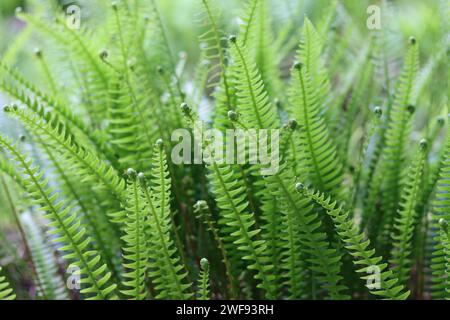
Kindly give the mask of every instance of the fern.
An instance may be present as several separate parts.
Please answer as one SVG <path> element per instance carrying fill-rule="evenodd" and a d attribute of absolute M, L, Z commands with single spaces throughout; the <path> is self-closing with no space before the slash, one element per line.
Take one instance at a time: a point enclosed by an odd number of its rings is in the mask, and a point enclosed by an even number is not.
<path fill-rule="evenodd" d="M 14 181 L 23 189 L 25 189 L 25 183 L 20 174 L 10 162 L 6 160 L 3 156 L 0 156 L 0 171 L 8 176 Z"/>
<path fill-rule="evenodd" d="M 31 110 L 36 113 L 43 115 L 47 111 L 51 111 L 56 114 L 55 118 L 63 120 L 67 131 L 74 135 L 79 134 L 80 139 L 86 139 L 87 142 L 92 145 L 99 154 L 113 163 L 116 161 L 111 149 L 104 142 L 104 138 L 100 132 L 96 130 L 93 131 L 82 121 L 67 107 L 58 102 L 50 96 L 44 93 L 26 80 L 15 70 L 11 69 L 0 63 L 0 67 L 8 74 L 13 81 L 7 80 L 0 81 L 0 87 L 13 98 L 17 99 Z"/>
<path fill-rule="evenodd" d="M 321 229 L 321 223 L 316 212 L 313 212 L 311 203 L 306 199 L 301 197 L 295 190 L 291 171 L 283 167 L 283 173 L 267 178 L 268 187 L 276 199 L 281 200 L 280 211 L 282 212 L 280 236 L 281 240 L 279 245 L 284 249 L 281 254 L 283 258 L 281 265 L 285 273 L 291 297 L 298 299 L 302 297 L 302 284 L 305 280 L 303 273 L 310 271 L 312 298 L 316 298 L 324 288 L 331 299 L 343 299 L 347 296 L 341 291 L 347 289 L 341 284 L 342 278 L 339 274 L 341 266 L 339 262 L 341 258 L 338 252 L 330 247 L 326 235 Z"/>
<path fill-rule="evenodd" d="M 13 289 L 11 289 L 9 284 L 4 276 L 0 276 L 0 300 L 13 300 L 17 297 L 16 296 L 13 292 Z M 0 271 L 1 273 L 2 269 L 0 266 Z"/>
<path fill-rule="evenodd" d="M 407 140 L 410 131 L 411 121 L 411 115 L 414 111 L 414 107 L 409 104 L 418 66 L 418 45 L 415 39 L 411 39 L 403 70 L 398 83 L 392 108 L 392 110 L 387 110 L 388 128 L 385 135 L 386 145 L 382 158 L 382 170 L 384 174 L 382 194 L 382 202 L 384 214 L 379 235 L 379 242 L 378 247 L 383 248 L 388 247 L 388 238 L 392 229 L 393 221 L 393 213 L 398 209 L 399 196 L 399 192 L 401 185 L 401 166 L 405 161 L 404 157 Z"/>
<path fill-rule="evenodd" d="M 219 231 L 217 227 L 215 222 L 212 217 L 207 204 L 205 201 L 199 201 L 195 204 L 194 209 L 197 214 L 199 219 L 203 220 L 209 231 L 213 234 L 214 240 L 215 240 L 220 251 L 222 256 L 222 262 L 224 263 L 229 284 L 229 288 L 230 294 L 232 298 L 237 298 L 236 287 L 236 280 L 228 256 L 229 254 L 222 239 L 219 234 Z"/>
<path fill-rule="evenodd" d="M 448 281 L 448 277 L 450 273 L 449 263 L 450 261 L 450 234 L 447 221 L 443 219 L 440 219 L 439 222 L 440 227 L 443 234 L 441 242 L 441 244 L 444 250 L 444 254 L 445 272 L 447 279 L 447 284 L 445 289 L 447 295 L 450 291 Z M 448 297 L 446 294 L 446 298 L 448 301 Z"/>
<path fill-rule="evenodd" d="M 0 39 L 0 86 L 6 105 L 0 119 L 0 173 L 2 182 L 0 196 L 0 260 L 7 263 L 10 285 L 0 278 L 0 298 L 14 298 L 13 287 L 20 299 L 165 299 L 169 300 L 246 299 L 416 299 L 449 297 L 448 199 L 449 189 L 449 133 L 443 132 L 448 105 L 446 54 L 449 48 L 445 1 L 429 1 L 425 11 L 411 2 L 382 3 L 382 30 L 378 30 L 376 13 L 364 21 L 361 3 L 332 1 L 324 7 L 321 2 L 254 0 L 239 1 L 187 0 L 179 5 L 154 1 L 78 1 L 82 16 L 67 16 L 65 1 L 29 1 L 25 9 L 17 8 L 15 20 L 8 19 L 8 11 L 2 12 L 0 25 L 15 25 Z M 403 47 L 410 16 L 415 16 L 423 43 L 420 49 L 414 37 Z M 426 137 L 418 151 L 408 146 L 419 142 L 417 137 Z M 70 288 L 80 283 L 81 292 L 68 292 L 64 280 Z M 262 159 L 270 153 L 272 172 Z M 427 63 L 419 69 L 419 56 Z"/>
<path fill-rule="evenodd" d="M 116 200 L 123 200 L 124 181 L 118 176 L 113 167 L 103 162 L 90 152 L 74 144 L 70 136 L 68 136 L 63 126 L 60 125 L 55 128 L 51 126 L 38 116 L 33 114 L 27 110 L 23 110 L 12 107 L 4 110 L 14 116 L 18 117 L 29 130 L 39 136 L 45 137 L 55 145 L 60 148 L 61 156 L 69 163 L 73 164 L 73 169 L 77 168 L 78 174 L 83 177 L 84 181 L 88 181 L 97 180 L 104 184 L 105 188 L 110 191 Z M 119 216 L 113 216 L 115 220 L 119 220 L 123 217 Z M 49 119 L 52 119 L 49 114 Z"/>
<path fill-rule="evenodd" d="M 274 283 L 274 276 L 269 272 L 273 269 L 273 264 L 269 264 L 268 257 L 264 252 L 266 248 L 265 240 L 255 239 L 261 230 L 253 228 L 256 223 L 253 213 L 248 213 L 249 203 L 245 194 L 244 179 L 240 180 L 235 178 L 243 174 L 241 167 L 216 162 L 214 154 L 210 147 L 206 146 L 203 155 L 207 157 L 209 166 L 207 166 L 209 173 L 208 177 L 212 185 L 212 189 L 216 196 L 217 205 L 221 210 L 221 214 L 219 222 L 227 232 L 223 237 L 226 243 L 238 251 L 238 258 L 249 262 L 246 267 L 250 270 L 255 270 L 254 278 L 261 282 L 256 287 L 264 289 L 268 298 L 273 300 L 276 296 L 276 287 Z M 190 109 L 187 107 L 186 115 L 196 128 L 195 117 Z M 229 111 L 228 115 L 236 115 L 233 111 Z"/>
<path fill-rule="evenodd" d="M 210 293 L 209 290 L 209 263 L 207 259 L 203 258 L 200 261 L 201 270 L 199 275 L 198 286 L 199 290 L 198 295 L 198 300 L 209 300 Z"/>
<path fill-rule="evenodd" d="M 394 227 L 396 230 L 396 234 L 392 236 L 393 240 L 393 249 L 391 261 L 394 265 L 394 273 L 399 280 L 400 283 L 405 284 L 409 277 L 409 273 L 411 268 L 411 263 L 410 258 L 412 247 L 412 243 L 411 241 L 417 221 L 417 212 L 415 212 L 417 205 L 417 200 L 420 199 L 419 192 L 426 155 L 427 143 L 425 139 L 420 142 L 420 150 L 415 160 L 408 173 L 408 179 L 402 192 L 402 203 Z"/>
<path fill-rule="evenodd" d="M 255 239 L 260 230 L 254 228 L 255 224 L 254 215 L 248 212 L 248 203 L 245 197 L 242 181 L 235 179 L 236 175 L 231 167 L 227 165 L 220 165 L 214 162 L 209 168 L 211 181 L 213 186 L 213 192 L 216 194 L 217 204 L 221 210 L 222 217 L 221 221 L 222 225 L 230 227 L 230 233 L 225 236 L 225 240 L 234 244 L 237 248 L 245 254 L 243 258 L 248 262 L 247 268 L 256 272 L 255 278 L 261 282 L 257 286 L 265 290 L 267 298 L 276 298 L 275 288 L 273 284 L 273 277 L 269 272 L 274 267 L 270 264 L 269 259 L 264 253 L 266 246 L 265 241 Z"/>
<path fill-rule="evenodd" d="M 393 276 L 393 272 L 387 269 L 387 263 L 381 263 L 382 257 L 375 255 L 375 249 L 367 249 L 370 245 L 370 240 L 364 240 L 364 235 L 359 232 L 353 221 L 349 219 L 349 213 L 336 204 L 337 202 L 319 192 L 313 192 L 307 189 L 301 184 L 297 184 L 295 187 L 307 197 L 312 200 L 325 209 L 332 218 L 339 236 L 345 247 L 354 258 L 354 263 L 359 273 L 368 274 L 359 277 L 365 281 L 373 272 L 379 272 L 379 283 L 371 283 L 366 285 L 371 293 L 385 298 L 402 300 L 408 297 L 410 291 L 403 292 L 404 287 L 398 283 L 398 279 Z"/>
<path fill-rule="evenodd" d="M 27 190 L 29 194 L 36 202 L 46 214 L 45 216 L 50 220 L 50 233 L 56 235 L 55 242 L 63 244 L 59 250 L 64 253 L 64 258 L 74 267 L 79 269 L 80 284 L 87 286 L 79 291 L 92 299 L 105 299 L 113 296 L 116 284 L 108 284 L 111 274 L 107 269 L 106 265 L 101 263 L 101 256 L 94 250 L 90 250 L 89 246 L 91 239 L 86 236 L 86 230 L 81 225 L 76 213 L 72 211 L 70 207 L 66 207 L 62 201 L 57 201 L 58 195 L 51 192 L 47 185 L 47 181 L 41 179 L 43 174 L 21 153 L 17 149 L 12 143 L 2 136 L 0 136 L 0 145 L 10 153 L 20 165 L 24 173 L 27 177 L 26 184 Z"/>
<path fill-rule="evenodd" d="M 278 127 L 278 119 L 275 111 L 264 88 L 264 84 L 259 73 L 256 65 L 250 57 L 248 52 L 244 45 L 233 35 L 229 39 L 233 47 L 232 56 L 236 64 L 234 69 L 236 73 L 235 75 L 237 84 L 236 91 L 238 108 L 236 109 L 248 123 L 250 128 L 263 128 L 268 129 Z"/>
<path fill-rule="evenodd" d="M 150 190 L 147 184 L 147 180 L 143 174 L 139 174 L 139 177 L 147 207 L 150 215 L 148 221 L 149 226 L 147 229 L 150 244 L 149 261 L 150 275 L 158 293 L 157 298 L 166 299 L 189 299 L 192 295 L 188 290 L 192 285 L 184 283 L 187 275 L 180 263 L 180 259 L 171 237 L 171 220 L 170 197 L 170 179 L 168 176 L 166 158 L 163 148 L 163 144 L 162 140 L 158 140 L 154 149 L 154 161 L 155 165 L 152 170 L 150 180 L 152 185 Z"/>
<path fill-rule="evenodd" d="M 321 107 L 317 99 L 318 94 L 312 82 L 307 68 L 301 63 L 296 63 L 293 69 L 293 78 L 291 102 L 291 113 L 297 121 L 301 129 L 300 137 L 303 150 L 301 156 L 302 165 L 313 185 L 324 192 L 328 192 L 341 198 L 341 186 L 343 179 L 343 171 L 342 164 L 337 153 L 336 147 L 329 134 L 325 120 L 321 113 Z"/>
<path fill-rule="evenodd" d="M 124 268 L 129 271 L 123 274 L 124 279 L 123 284 L 127 289 L 122 291 L 122 293 L 136 300 L 142 300 L 146 298 L 148 294 L 146 287 L 146 281 L 148 258 L 148 250 L 146 230 L 145 226 L 147 218 L 142 193 L 139 182 L 137 180 L 137 173 L 132 169 L 128 169 L 127 173 L 129 181 L 127 188 L 127 205 L 126 209 L 127 213 L 124 230 L 125 235 L 121 238 L 126 244 L 123 248 L 124 264 Z"/>
<path fill-rule="evenodd" d="M 269 96 L 273 99 L 276 97 L 283 99 L 279 94 L 282 84 L 279 80 L 280 78 L 277 63 L 275 47 L 271 45 L 274 41 L 274 37 L 272 33 L 271 24 L 272 23 L 269 12 L 269 3 L 265 0 L 258 1 L 254 0 L 248 2 L 246 13 L 243 19 L 243 25 L 239 36 L 242 37 L 242 43 L 248 48 L 252 55 L 257 66 L 260 71 L 262 80 L 266 86 Z"/>
<path fill-rule="evenodd" d="M 203 45 L 202 51 L 210 65 L 207 87 L 217 87 L 216 92 L 214 94 L 216 101 L 215 124 L 218 128 L 223 129 L 229 127 L 229 122 L 227 116 L 227 111 L 235 109 L 235 97 L 233 85 L 235 83 L 227 63 L 228 56 L 225 50 L 223 42 L 223 32 L 220 28 L 219 24 L 220 12 L 217 5 L 214 0 L 202 0 L 201 20 L 203 28 L 203 33 L 198 37 Z"/>
<path fill-rule="evenodd" d="M 99 127 L 101 120 L 105 115 L 105 110 L 95 107 L 102 104 L 94 104 L 94 101 L 100 100 L 108 105 L 107 91 L 108 85 L 107 73 L 103 67 L 96 58 L 97 54 L 93 52 L 93 43 L 88 44 L 88 38 L 84 35 L 82 36 L 66 25 L 67 24 L 58 17 L 55 24 L 50 25 L 35 17 L 19 11 L 17 16 L 30 24 L 40 31 L 51 36 L 66 53 L 77 59 L 84 79 L 84 85 L 88 86 L 87 94 L 92 96 L 85 96 L 88 105 L 88 109 L 92 116 L 95 126 Z"/>
<path fill-rule="evenodd" d="M 448 208 L 449 189 L 448 185 L 450 162 L 450 147 L 449 130 L 447 133 L 445 151 L 438 180 L 436 187 L 436 192 L 433 211 L 433 218 L 432 225 L 434 245 L 431 262 L 432 276 L 432 293 L 434 298 L 441 299 L 448 297 L 448 273 L 447 275 L 448 264 L 445 245 L 449 242 L 446 238 L 446 234 L 439 227 L 439 222 L 442 218 L 444 224 L 450 220 Z"/>
<path fill-rule="evenodd" d="M 325 67 L 322 56 L 323 44 L 319 34 L 308 18 L 306 16 L 302 30 L 302 38 L 297 55 L 297 61 L 301 62 L 304 66 L 311 79 L 311 87 L 317 90 L 316 95 L 317 103 L 323 112 L 329 113 L 332 110 L 325 110 L 330 88 L 330 81 L 328 77 L 328 73 Z"/>

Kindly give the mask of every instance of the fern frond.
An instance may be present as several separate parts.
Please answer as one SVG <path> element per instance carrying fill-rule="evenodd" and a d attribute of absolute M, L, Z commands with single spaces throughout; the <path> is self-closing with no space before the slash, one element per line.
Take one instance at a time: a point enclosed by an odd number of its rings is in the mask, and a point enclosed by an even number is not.
<path fill-rule="evenodd" d="M 409 291 L 403 292 L 404 288 L 393 275 L 392 271 L 387 269 L 387 264 L 382 262 L 382 257 L 375 255 L 375 249 L 369 249 L 370 244 L 370 240 L 364 240 L 364 234 L 360 233 L 357 227 L 349 216 L 349 212 L 340 207 L 337 202 L 326 196 L 323 193 L 310 191 L 301 184 L 297 184 L 296 188 L 308 198 L 314 201 L 319 205 L 326 210 L 328 215 L 332 218 L 337 232 L 345 247 L 354 259 L 353 263 L 358 268 L 356 272 L 364 274 L 359 277 L 363 280 L 371 279 L 376 281 L 371 283 L 367 282 L 366 286 L 372 294 L 384 297 L 388 299 L 403 300 L 409 296 Z"/>
<path fill-rule="evenodd" d="M 119 272 L 119 265 L 116 253 L 119 249 L 118 232 L 104 213 L 105 207 L 99 198 L 99 194 L 95 193 L 90 187 L 85 185 L 70 175 L 71 169 L 71 165 L 64 162 L 58 156 L 40 137 L 36 136 L 35 140 L 43 149 L 47 155 L 49 160 L 53 166 L 55 176 L 59 179 L 59 186 L 61 189 L 61 195 L 64 196 L 67 203 L 76 207 L 86 227 L 88 235 L 93 238 L 94 246 L 98 251 L 102 253 L 106 263 L 112 272 L 113 277 L 117 280 L 117 276 Z"/>
<path fill-rule="evenodd" d="M 323 228 L 317 212 L 314 212 L 311 202 L 296 192 L 294 185 L 295 180 L 288 166 L 284 165 L 280 169 L 280 173 L 266 178 L 266 188 L 277 200 L 281 214 L 280 231 L 278 236 L 281 240 L 279 244 L 282 250 L 282 262 L 281 266 L 291 298 L 298 299 L 305 295 L 314 299 L 318 298 L 325 292 L 332 299 L 344 299 L 348 297 L 342 292 L 347 288 L 341 284 L 343 278 L 340 274 L 341 266 L 341 256 L 335 249 L 331 248 L 325 232 L 321 230 Z M 313 293 L 305 292 L 304 282 L 312 282 L 305 288 Z M 279 212 L 273 212 L 275 216 Z"/>
<path fill-rule="evenodd" d="M 44 139 L 47 139 L 47 143 L 52 144 L 59 152 L 62 158 L 73 166 L 72 169 L 77 171 L 82 178 L 84 182 L 91 181 L 96 181 L 101 183 L 100 188 L 103 186 L 114 197 L 116 201 L 124 200 L 123 191 L 125 188 L 125 183 L 123 179 L 119 177 L 114 168 L 99 159 L 88 150 L 76 145 L 70 136 L 67 136 L 67 132 L 63 125 L 57 125 L 55 128 L 39 116 L 27 110 L 12 107 L 8 107 L 5 111 L 9 114 L 19 119 L 28 130 Z M 120 221 L 123 217 L 119 214 L 111 216 L 117 221 Z M 47 119 L 52 119 L 51 115 L 47 114 Z"/>
<path fill-rule="evenodd" d="M 176 71 L 176 67 L 175 62 L 168 38 L 167 32 L 160 13 L 156 4 L 154 0 L 149 1 L 150 13 L 153 22 L 154 30 L 153 34 L 155 38 L 154 46 L 160 50 L 156 50 L 157 57 L 156 61 L 165 68 L 168 72 L 165 73 L 170 84 L 174 82 L 174 86 L 177 92 L 176 95 L 183 98 L 184 94 L 181 88 L 181 83 Z M 169 77 L 173 77 L 175 79 L 170 79 Z"/>
<path fill-rule="evenodd" d="M 78 216 L 70 207 L 65 206 L 64 201 L 58 201 L 58 194 L 53 192 L 47 187 L 48 181 L 43 179 L 43 173 L 39 172 L 38 168 L 32 166 L 32 162 L 25 157 L 14 145 L 13 143 L 0 135 L 0 146 L 8 151 L 18 163 L 23 172 L 26 177 L 26 186 L 29 194 L 41 208 L 46 213 L 44 217 L 50 220 L 49 226 L 51 227 L 50 234 L 55 235 L 54 242 L 62 244 L 59 249 L 64 255 L 63 257 L 69 262 L 71 267 L 78 269 L 76 275 L 80 275 L 80 284 L 86 286 L 79 291 L 84 294 L 90 299 L 101 299 L 114 298 L 114 291 L 117 285 L 109 283 L 111 274 L 108 270 L 106 265 L 102 263 L 100 254 L 94 250 L 91 250 L 91 239 L 86 236 L 86 229 L 82 226 Z"/>
<path fill-rule="evenodd" d="M 322 13 L 322 18 L 319 22 L 317 26 L 317 31 L 320 36 L 320 38 L 324 44 L 325 46 L 327 43 L 326 39 L 328 39 L 327 35 L 330 31 L 330 26 L 332 25 L 333 21 L 333 20 L 337 14 L 337 11 L 338 1 L 334 0 L 331 0 L 330 3 L 327 8 L 324 9 Z"/>
<path fill-rule="evenodd" d="M 293 81 L 291 93 L 291 112 L 299 125 L 299 136 L 301 140 L 301 164 L 309 179 L 315 187 L 324 192 L 330 193 L 342 200 L 343 166 L 338 154 L 336 146 L 330 135 L 318 101 L 318 93 L 315 86 L 312 82 L 307 68 L 300 63 L 296 63 L 293 69 Z"/>
<path fill-rule="evenodd" d="M 323 45 L 321 37 L 309 19 L 305 16 L 302 32 L 302 37 L 296 59 L 303 64 L 307 72 L 310 76 L 311 82 L 311 86 L 316 92 L 317 105 L 327 114 L 332 111 L 326 109 L 326 105 L 330 89 L 330 82 L 327 70 L 326 70 L 322 55 Z"/>
<path fill-rule="evenodd" d="M 362 62 L 363 66 L 360 70 L 360 75 L 354 79 L 356 83 L 351 93 L 351 97 L 346 107 L 346 114 L 339 129 L 344 132 L 341 138 L 337 140 L 340 153 L 345 164 L 349 164 L 349 149 L 351 146 L 352 141 L 351 137 L 354 132 L 355 124 L 359 120 L 362 106 L 368 105 L 371 97 L 371 88 L 370 84 L 372 80 L 373 73 L 373 69 L 372 65 L 368 59 L 368 55 L 367 52 Z M 355 149 L 351 149 L 352 152 Z"/>
<path fill-rule="evenodd" d="M 200 264 L 201 270 L 199 275 L 198 284 L 198 295 L 197 300 L 209 300 L 210 298 L 209 281 L 209 262 L 207 259 L 203 258 L 200 260 Z"/>
<path fill-rule="evenodd" d="M 236 80 L 237 112 L 241 114 L 244 122 L 248 123 L 248 128 L 270 129 L 279 127 L 279 119 L 276 110 L 270 101 L 260 74 L 254 61 L 251 57 L 247 49 L 235 36 L 231 36 L 230 40 L 232 47 L 232 56 L 235 64 L 234 69 Z"/>
<path fill-rule="evenodd" d="M 215 86 L 219 84 L 221 77 L 225 84 L 225 90 L 228 91 L 228 86 L 227 77 L 224 73 L 226 66 L 225 48 L 223 46 L 223 41 L 224 35 L 219 28 L 219 22 L 220 12 L 214 0 L 201 0 L 202 6 L 202 11 L 200 19 L 200 22 L 203 33 L 199 37 L 199 41 L 203 44 L 201 48 L 205 59 L 213 64 L 209 68 L 210 77 L 209 75 L 208 86 Z"/>
<path fill-rule="evenodd" d="M 12 288 L 10 288 L 10 284 L 7 282 L 6 277 L 2 276 L 0 276 L 0 300 L 13 300 L 17 297 L 16 296 L 14 293 Z M 0 266 L 0 274 L 2 270 L 2 269 Z"/>
<path fill-rule="evenodd" d="M 264 240 L 260 240 L 258 235 L 261 230 L 255 227 L 256 221 L 254 213 L 249 213 L 249 203 L 247 196 L 245 182 L 245 176 L 243 179 L 243 168 L 239 166 L 232 166 L 222 163 L 217 163 L 215 157 L 211 149 L 206 147 L 203 154 L 207 158 L 204 163 L 208 163 L 208 179 L 212 185 L 212 190 L 216 198 L 217 204 L 220 210 L 219 224 L 222 232 L 225 247 L 230 248 L 230 261 L 236 259 L 237 263 L 244 261 L 248 270 L 255 273 L 254 278 L 259 281 L 257 287 L 263 289 L 267 297 L 271 299 L 276 299 L 276 286 L 274 283 L 274 277 L 271 271 L 274 267 L 269 261 L 266 251 L 267 246 Z M 196 130 L 199 130 L 195 117 L 190 110 L 185 114 Z M 237 117 L 235 111 L 230 111 L 227 115 L 233 114 Z"/>
<path fill-rule="evenodd" d="M 13 165 L 2 156 L 0 156 L 0 172 L 2 172 L 8 176 L 14 181 L 23 189 L 25 189 L 25 183 L 20 174 Z"/>
<path fill-rule="evenodd" d="M 148 245 L 146 231 L 147 211 L 145 208 L 140 184 L 137 180 L 137 173 L 132 169 L 128 169 L 127 174 L 129 181 L 127 187 L 127 199 L 126 212 L 127 212 L 122 240 L 126 243 L 123 249 L 123 256 L 124 260 L 123 265 L 126 271 L 123 275 L 124 280 L 123 285 L 128 288 L 120 292 L 133 299 L 140 300 L 144 300 L 148 295 L 148 291 L 146 287 L 146 280 L 148 261 Z"/>
<path fill-rule="evenodd" d="M 0 66 L 13 81 L 6 79 L 0 80 L 0 87 L 5 93 L 18 100 L 34 112 L 43 116 L 46 110 L 57 114 L 54 116 L 64 123 L 67 131 L 81 139 L 85 140 L 102 158 L 106 159 L 115 165 L 116 159 L 112 151 L 105 142 L 105 138 L 100 131 L 89 128 L 80 117 L 76 115 L 66 106 L 62 104 L 49 95 L 44 93 L 34 85 L 28 81 L 16 70 L 12 69 L 0 62 Z"/>
<path fill-rule="evenodd" d="M 172 222 L 171 218 L 170 199 L 170 178 L 167 169 L 167 162 L 162 141 L 158 139 L 154 152 L 154 166 L 151 172 L 151 189 L 147 184 L 147 180 L 143 174 L 139 174 L 139 179 L 142 186 L 143 194 L 149 214 L 148 223 L 148 234 L 150 247 L 149 276 L 152 280 L 158 293 L 156 298 L 163 299 L 189 299 L 193 294 L 187 291 L 192 285 L 185 283 L 187 274 L 183 267 L 179 253 L 171 237 Z"/>
<path fill-rule="evenodd" d="M 236 175 L 231 166 L 223 164 L 223 165 L 213 162 L 208 168 L 210 172 L 209 177 L 213 187 L 213 191 L 216 196 L 217 205 L 221 210 L 221 220 L 218 221 L 230 232 L 224 235 L 225 240 L 234 244 L 244 255 L 243 259 L 247 262 L 247 268 L 256 272 L 255 278 L 260 282 L 257 286 L 266 291 L 266 298 L 273 299 L 276 297 L 276 289 L 273 284 L 274 277 L 270 272 L 273 267 L 270 262 L 269 257 L 265 255 L 266 247 L 265 241 L 256 239 L 261 230 L 255 228 L 255 219 L 254 214 L 248 212 L 248 203 L 246 199 L 245 190 L 241 180 L 237 179 Z"/>
<path fill-rule="evenodd" d="M 229 127 L 229 122 L 227 116 L 227 111 L 235 109 L 234 80 L 228 64 L 228 59 L 224 42 L 224 35 L 219 25 L 220 11 L 215 0 L 202 0 L 202 11 L 201 15 L 202 33 L 199 37 L 199 41 L 203 44 L 202 53 L 209 63 L 209 74 L 207 85 L 209 87 L 215 87 L 215 91 L 213 95 L 216 101 L 215 110 L 215 127 L 222 129 Z"/>
<path fill-rule="evenodd" d="M 445 297 L 446 300 L 450 300 L 450 279 L 449 281 L 450 273 L 450 233 L 448 224 L 447 220 L 441 219 L 439 220 L 439 224 L 441 228 L 442 237 L 441 238 L 441 243 L 443 250 L 444 255 L 443 260 L 443 261 L 445 265 L 445 271 L 447 282 L 446 280 Z"/>
<path fill-rule="evenodd" d="M 262 79 L 269 95 L 273 99 L 276 97 L 282 99 L 280 77 L 278 68 L 274 43 L 274 38 L 272 30 L 272 21 L 269 12 L 269 4 L 267 0 L 248 0 L 246 12 L 242 19 L 243 23 L 238 37 L 242 39 L 242 43 L 249 51 L 260 71 Z"/>
<path fill-rule="evenodd" d="M 241 39 L 243 45 L 247 46 L 249 42 L 251 42 L 253 37 L 255 37 L 256 33 L 254 30 L 257 26 L 256 19 L 258 8 L 259 1 L 255 0 L 249 0 L 244 6 L 244 13 L 241 18 L 242 22 L 240 28 L 239 37 L 243 39 Z"/>
<path fill-rule="evenodd" d="M 120 158 L 118 160 L 121 167 L 126 168 L 134 165 L 138 170 L 148 170 L 151 157 L 150 149 L 152 149 L 151 144 L 154 139 L 155 134 L 149 127 L 153 121 L 149 115 L 150 109 L 147 113 L 143 111 L 143 105 L 147 100 L 139 100 L 135 95 L 130 92 L 132 85 L 129 78 L 126 80 L 122 74 L 112 76 L 110 82 L 111 107 L 108 111 L 109 115 L 108 131 L 111 137 L 111 142 Z"/>
<path fill-rule="evenodd" d="M 412 265 L 410 257 L 412 249 L 412 239 L 416 225 L 418 216 L 416 210 L 418 202 L 420 199 L 420 190 L 425 162 L 427 154 L 427 140 L 422 140 L 420 144 L 420 150 L 408 172 L 407 179 L 405 186 L 402 192 L 400 209 L 394 225 L 395 232 L 392 236 L 393 242 L 393 249 L 390 262 L 394 265 L 393 270 L 395 276 L 399 279 L 399 283 L 406 285 Z"/>
<path fill-rule="evenodd" d="M 273 264 L 272 274 L 274 275 L 274 282 L 277 287 L 282 287 L 285 281 L 288 286 L 289 284 L 288 276 L 284 276 L 284 271 L 282 267 L 283 253 L 283 248 L 284 244 L 280 236 L 286 231 L 283 227 L 283 217 L 280 213 L 280 205 L 279 201 L 271 192 L 267 192 L 270 185 L 266 183 L 264 192 L 260 192 L 260 202 L 261 216 L 260 221 L 261 237 L 266 243 L 267 247 L 266 251 L 268 256 L 270 256 Z M 299 252 L 295 252 L 295 255 L 291 258 L 294 262 L 299 254 Z M 295 286 L 301 286 L 301 281 L 295 282 Z M 298 274 L 298 279 L 302 279 L 302 274 Z M 289 275 L 297 274 L 293 271 Z M 300 268 L 302 266 L 296 266 L 296 268 Z"/>
<path fill-rule="evenodd" d="M 37 17 L 20 11 L 17 15 L 20 19 L 25 21 L 36 29 L 54 39 L 64 52 L 73 58 L 79 70 L 83 80 L 84 85 L 87 87 L 85 99 L 87 103 L 87 111 L 91 114 L 96 126 L 100 128 L 102 119 L 106 116 L 106 112 L 108 104 L 108 71 L 100 62 L 94 48 L 100 44 L 91 40 L 87 35 L 87 31 L 83 29 L 79 32 L 71 29 L 59 16 L 54 23 L 50 24 Z M 97 103 L 100 101 L 104 103 Z"/>
<path fill-rule="evenodd" d="M 448 270 L 448 251 L 446 251 L 445 244 L 449 243 L 443 230 L 439 228 L 439 221 L 442 219 L 447 224 L 450 220 L 449 208 L 450 198 L 450 189 L 449 185 L 450 177 L 450 131 L 447 132 L 445 149 L 440 171 L 439 178 L 436 187 L 436 192 L 433 211 L 431 228 L 433 241 L 433 247 L 431 263 L 432 277 L 432 294 L 433 298 L 440 299 L 448 298 L 449 294 L 450 284 Z"/>
<path fill-rule="evenodd" d="M 217 226 L 210 213 L 208 205 L 207 205 L 206 201 L 199 200 L 194 206 L 194 211 L 197 215 L 197 218 L 201 219 L 208 229 L 213 235 L 214 239 L 215 240 L 220 251 L 222 256 L 222 260 L 225 266 L 225 270 L 228 279 L 229 285 L 230 296 L 233 298 L 237 298 L 237 294 L 236 290 L 237 284 L 237 280 L 233 273 L 233 269 L 230 263 L 228 255 L 229 255 L 221 236 L 219 235 L 219 231 Z"/>

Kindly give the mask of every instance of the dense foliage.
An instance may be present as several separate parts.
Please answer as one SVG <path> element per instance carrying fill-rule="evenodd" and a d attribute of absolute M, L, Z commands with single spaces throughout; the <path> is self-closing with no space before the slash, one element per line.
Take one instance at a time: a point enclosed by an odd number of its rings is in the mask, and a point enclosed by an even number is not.
<path fill-rule="evenodd" d="M 281 19 L 277 1 L 249 0 L 239 9 L 237 25 L 215 0 L 190 2 L 199 16 L 187 28 L 198 36 L 198 51 L 175 55 L 178 45 L 154 1 L 117 1 L 112 4 L 99 0 L 83 5 L 81 29 L 71 27 L 57 2 L 47 6 L 37 2 L 17 11 L 14 20 L 25 28 L 3 51 L 0 66 L 0 89 L 9 99 L 3 110 L 0 134 L 0 299 L 294 299 L 450 299 L 450 136 L 448 110 L 449 1 L 428 1 L 438 11 L 431 22 L 422 22 L 426 32 L 414 37 L 399 30 L 391 20 L 401 8 L 410 10 L 380 0 L 383 23 L 380 29 L 368 30 L 365 1 L 316 1 L 322 5 L 307 9 L 304 1 L 290 1 Z M 279 170 L 272 174 L 261 174 L 262 164 L 233 164 L 220 162 L 212 155 L 204 164 L 177 164 L 172 161 L 172 132 L 177 129 L 197 130 L 201 118 L 208 129 L 280 129 Z M 40 45 L 30 55 L 29 45 Z"/>

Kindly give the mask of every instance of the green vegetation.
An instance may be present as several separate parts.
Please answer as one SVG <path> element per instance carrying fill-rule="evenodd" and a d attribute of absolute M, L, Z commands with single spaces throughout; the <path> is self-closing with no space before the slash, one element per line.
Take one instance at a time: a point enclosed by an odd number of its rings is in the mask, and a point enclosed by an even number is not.
<path fill-rule="evenodd" d="M 235 1 L 206 0 L 186 1 L 75 1 L 81 16 L 68 15 L 70 2 L 29 0 L 13 13 L 14 0 L 0 5 L 0 24 L 13 30 L 0 43 L 0 99 L 4 105 L 0 121 L 0 299 L 284 299 L 450 299 L 450 137 L 448 101 L 450 1 L 361 1 L 257 0 Z M 198 130 L 199 118 L 206 129 L 279 130 L 279 171 L 261 175 L 264 164 L 231 164 L 215 158 L 208 143 L 198 147 L 210 157 L 202 164 L 174 162 L 171 154 L 178 142 L 171 138 L 175 129 Z M 377 18 L 368 6 L 380 8 L 381 28 L 368 24 L 368 19 Z"/>

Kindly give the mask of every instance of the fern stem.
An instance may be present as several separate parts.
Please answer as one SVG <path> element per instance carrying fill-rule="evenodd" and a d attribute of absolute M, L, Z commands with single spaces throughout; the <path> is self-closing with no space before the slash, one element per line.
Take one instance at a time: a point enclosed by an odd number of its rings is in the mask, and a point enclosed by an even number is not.
<path fill-rule="evenodd" d="M 235 286 L 235 280 L 233 275 L 231 266 L 229 260 L 227 256 L 227 252 L 221 237 L 220 237 L 216 227 L 212 221 L 210 211 L 208 213 L 209 207 L 205 201 L 203 206 L 201 200 L 196 205 L 196 209 L 198 210 L 200 218 L 204 220 L 202 221 L 208 226 L 208 230 L 212 233 L 220 252 L 221 252 L 222 260 L 224 264 L 229 284 L 229 291 L 230 295 L 233 299 L 237 299 L 237 294 Z"/>

